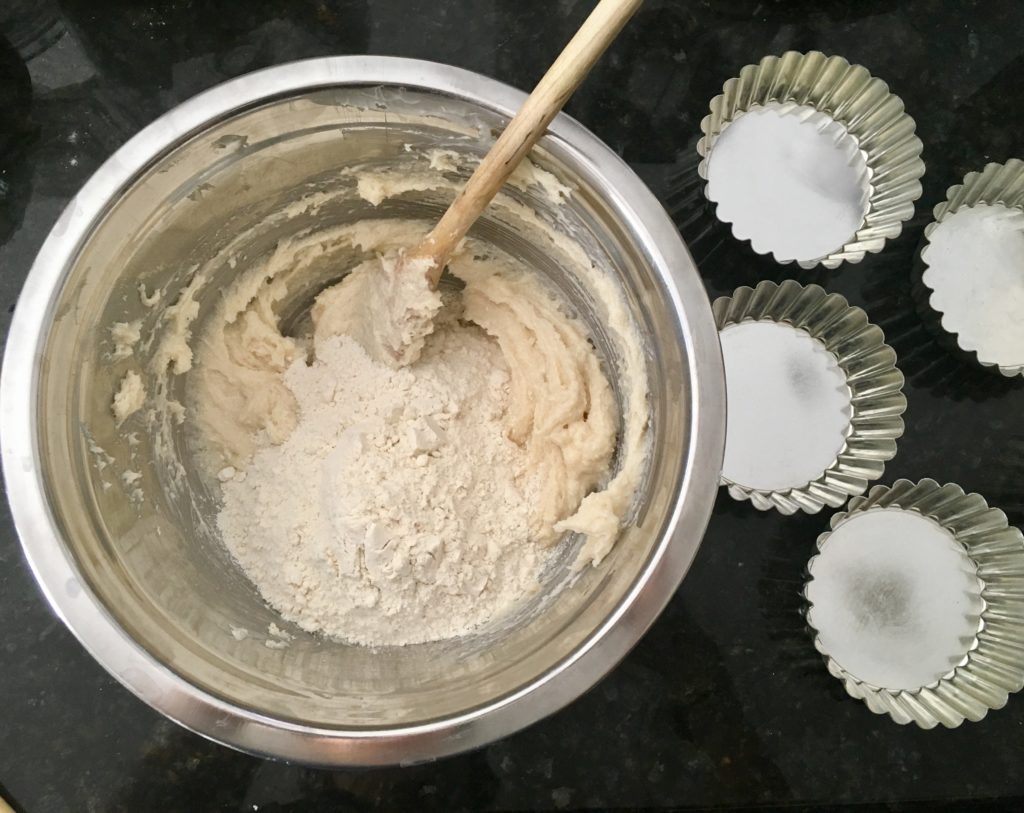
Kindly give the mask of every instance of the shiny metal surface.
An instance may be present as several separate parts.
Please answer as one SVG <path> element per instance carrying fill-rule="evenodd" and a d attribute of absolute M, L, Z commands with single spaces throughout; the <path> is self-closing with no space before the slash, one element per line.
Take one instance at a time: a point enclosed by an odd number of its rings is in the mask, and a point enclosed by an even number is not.
<path fill-rule="evenodd" d="M 561 221 L 595 261 L 615 271 L 646 342 L 654 449 L 637 515 L 602 568 L 583 573 L 572 589 L 553 594 L 544 609 L 497 633 L 437 644 L 375 651 L 301 634 L 284 649 L 267 648 L 260 634 L 236 641 L 232 626 L 258 632 L 281 620 L 262 601 L 207 528 L 211 505 L 197 485 L 187 504 L 168 486 L 150 435 L 126 444 L 110 416 L 110 398 L 123 369 L 110 362 L 107 326 L 119 318 L 153 319 L 138 293 L 170 292 L 153 310 L 166 308 L 198 262 L 207 261 L 243 230 L 264 222 L 240 256 L 256 257 L 289 232 L 360 219 L 371 212 L 341 188 L 339 168 L 356 163 L 403 161 L 404 144 L 438 145 L 479 154 L 525 96 L 484 77 L 433 63 L 374 57 L 343 57 L 294 63 L 232 80 L 171 111 L 126 144 L 97 172 L 66 209 L 37 257 L 19 301 L 7 347 L 0 396 L 4 470 L 12 511 L 28 559 L 51 605 L 97 660 L 141 699 L 195 732 L 252 752 L 323 765 L 416 762 L 471 748 L 529 724 L 573 700 L 616 664 L 656 617 L 680 582 L 696 552 L 714 500 L 724 441 L 724 387 L 717 336 L 700 279 L 669 217 L 627 166 L 578 123 L 560 115 L 535 152 L 536 161 L 576 190 Z M 519 256 L 564 288 L 602 341 L 600 315 L 552 258 L 494 214 L 479 226 L 479 234 Z M 445 204 L 425 194 L 373 210 L 377 216 L 425 216 Z M 272 216 L 306 195 L 327 190 L 339 193 L 331 204 L 277 220 Z M 231 271 L 225 267 L 196 301 L 207 310 Z M 136 499 L 119 474 L 138 469 L 144 498 Z M 527 190 L 522 201 L 544 212 L 544 200 Z M 322 268 L 309 286 L 326 284 L 331 270 Z"/>
<path fill-rule="evenodd" d="M 807 621 L 815 636 L 815 645 L 851 697 L 861 699 L 875 714 L 888 714 L 895 722 L 929 729 L 941 725 L 948 728 L 983 719 L 990 710 L 1005 707 L 1010 694 L 1024 689 L 1024 664 L 1020 656 L 1024 625 L 1024 606 L 1019 599 L 1024 582 L 1024 534 L 1008 524 L 1007 516 L 977 493 L 966 493 L 959 485 L 926 479 L 916 482 L 900 479 L 891 486 L 875 486 L 865 495 L 851 499 L 848 510 L 832 515 L 830 528 L 817 539 L 817 554 L 809 560 L 804 591 Z M 879 533 L 878 519 L 900 518 L 901 513 L 927 520 L 949 543 L 928 545 L 927 561 L 899 561 L 899 549 L 913 547 L 904 529 L 873 540 L 856 530 L 874 518 L 874 533 Z M 936 656 L 947 656 L 946 669 L 920 685 L 887 685 L 876 677 L 873 684 L 828 645 L 845 639 L 856 641 L 861 653 L 847 645 L 847 656 L 863 662 L 871 652 L 883 652 L 885 672 L 892 674 L 921 672 L 921 660 L 934 664 Z M 833 568 L 832 588 L 839 582 L 846 589 L 818 589 L 815 576 L 828 570 L 839 534 L 845 534 L 847 550 L 865 549 L 871 541 L 894 548 L 883 563 L 876 557 L 841 557 Z M 923 651 L 915 661 L 914 647 L 935 637 L 936 632 L 956 641 L 948 651 Z M 846 604 L 845 613 L 829 615 L 827 607 Z"/>
<path fill-rule="evenodd" d="M 859 228 L 849 240 L 818 259 L 797 262 L 803 269 L 818 266 L 834 269 L 844 262 L 859 263 L 867 253 L 879 252 L 888 240 L 897 237 L 913 214 L 915 201 L 921 196 L 925 165 L 920 156 L 923 148 L 914 120 L 905 111 L 902 99 L 890 92 L 887 84 L 860 65 L 852 64 L 842 57 L 815 51 L 804 53 L 789 51 L 779 56 L 767 55 L 756 64 L 746 65 L 737 76 L 725 81 L 722 94 L 710 100 L 710 113 L 701 122 L 702 137 L 696 147 L 701 159 L 698 172 L 707 181 L 710 155 L 719 137 L 735 119 L 751 108 L 791 103 L 815 109 L 840 123 L 859 148 L 869 173 L 868 209 Z"/>
<path fill-rule="evenodd" d="M 1000 240 L 999 219 L 1024 212 L 1024 160 L 1010 159 L 1003 164 L 989 163 L 982 170 L 968 173 L 962 183 L 950 187 L 944 200 L 933 208 L 933 220 L 926 228 L 920 253 L 921 273 L 915 277 L 914 293 L 923 317 L 958 353 L 972 362 L 1009 378 L 1024 376 L 1024 346 L 1021 342 L 1019 306 L 1024 288 L 1020 275 L 1021 241 L 1019 237 Z M 956 252 L 945 256 L 931 247 L 939 225 L 964 209 L 974 209 L 977 214 L 984 213 L 989 227 L 983 237 L 963 246 L 960 256 L 968 255 L 975 268 L 955 266 Z"/>
<path fill-rule="evenodd" d="M 903 435 L 906 398 L 903 392 L 904 376 L 896 365 L 896 354 L 879 327 L 869 322 L 864 309 L 853 307 L 839 294 L 829 293 L 817 285 L 803 286 L 791 279 L 778 284 L 765 279 L 754 288 L 742 286 L 730 296 L 717 298 L 712 305 L 718 329 L 758 321 L 773 321 L 789 325 L 808 334 L 832 354 L 849 387 L 851 415 L 843 446 L 821 474 L 809 482 L 792 484 L 791 488 L 771 490 L 731 481 L 723 475 L 722 483 L 735 500 L 749 500 L 759 510 L 775 509 L 784 514 L 816 513 L 826 505 L 840 508 L 850 497 L 865 493 L 870 482 L 881 478 L 886 463 L 896 455 L 896 441 Z"/>

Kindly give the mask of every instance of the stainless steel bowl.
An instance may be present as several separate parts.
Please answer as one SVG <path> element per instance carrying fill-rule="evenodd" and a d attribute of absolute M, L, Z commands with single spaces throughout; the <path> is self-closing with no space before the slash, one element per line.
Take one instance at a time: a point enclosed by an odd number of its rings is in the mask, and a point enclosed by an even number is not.
<path fill-rule="evenodd" d="M 212 501 L 181 454 L 194 498 L 183 504 L 156 460 L 153 432 L 128 443 L 110 415 L 110 398 L 124 369 L 109 359 L 109 323 L 161 311 L 191 273 L 245 229 L 264 222 L 241 253 L 256 257 L 288 233 L 367 216 L 369 206 L 342 193 L 329 204 L 282 219 L 273 214 L 312 191 L 342 190 L 344 165 L 405 161 L 404 145 L 439 145 L 479 155 L 525 96 L 483 76 L 436 64 L 378 56 L 310 60 L 254 73 L 210 90 L 166 114 L 118 150 L 69 204 L 39 253 L 21 295 L 7 345 L 1 386 L 3 465 L 13 514 L 27 557 L 51 605 L 94 657 L 123 684 L 156 709 L 195 732 L 250 752 L 323 765 L 412 763 L 479 746 L 538 720 L 585 692 L 633 646 L 678 587 L 698 547 L 716 493 L 724 439 L 724 387 L 718 341 L 709 305 L 691 259 L 662 207 L 623 162 L 577 122 L 559 115 L 535 152 L 535 162 L 575 189 L 556 219 L 536 190 L 518 191 L 520 200 L 575 236 L 596 265 L 611 269 L 645 342 L 650 394 L 652 450 L 635 515 L 603 566 L 582 573 L 570 590 L 549 590 L 545 608 L 487 634 L 433 644 L 373 651 L 302 633 L 282 649 L 264 646 L 268 624 L 281 622 L 236 567 L 205 521 Z M 614 372 L 618 363 L 593 302 L 541 245 L 491 210 L 476 230 L 559 284 L 593 328 Z M 446 203 L 424 192 L 381 204 L 376 216 L 432 216 Z M 140 303 L 139 282 L 149 294 L 166 285 L 169 295 L 152 310 Z M 228 268 L 196 297 L 208 309 Z M 121 474 L 137 469 L 141 481 L 126 488 Z M 309 285 L 323 285 L 330 270 L 322 269 Z M 238 641 L 232 627 L 256 632 Z"/>

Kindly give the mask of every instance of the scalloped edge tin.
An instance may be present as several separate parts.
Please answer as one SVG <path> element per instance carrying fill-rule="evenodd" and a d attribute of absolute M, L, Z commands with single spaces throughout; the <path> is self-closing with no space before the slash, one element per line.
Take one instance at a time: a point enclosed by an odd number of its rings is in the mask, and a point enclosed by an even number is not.
<path fill-rule="evenodd" d="M 932 234 L 945 219 L 961 210 L 981 205 L 999 205 L 1024 212 L 1024 161 L 1012 158 L 1003 164 L 990 162 L 982 170 L 968 173 L 962 183 L 948 187 L 945 200 L 933 208 L 933 221 L 926 227 L 919 255 L 919 263 L 913 287 L 919 310 L 925 319 L 960 355 L 979 367 L 999 373 L 1008 378 L 1024 376 L 1024 362 L 1007 364 L 982 360 L 976 347 L 971 346 L 956 330 L 951 316 L 938 308 L 934 303 L 935 290 L 927 281 L 929 266 L 927 258 Z"/>
<path fill-rule="evenodd" d="M 829 56 L 817 51 L 803 53 L 791 51 L 779 56 L 766 56 L 757 64 L 748 65 L 723 85 L 723 92 L 710 101 L 710 114 L 701 121 L 702 136 L 696 148 L 701 158 L 698 171 L 707 192 L 708 162 L 716 141 L 733 120 L 754 106 L 793 103 L 814 108 L 842 125 L 858 144 L 866 162 L 870 178 L 868 210 L 859 229 L 847 243 L 815 261 L 798 261 L 801 268 L 835 268 L 844 262 L 859 263 L 867 253 L 880 252 L 886 241 L 901 234 L 903 222 L 913 216 L 914 204 L 923 191 L 920 181 L 926 167 L 921 157 L 922 143 L 915 133 L 915 121 L 905 112 L 902 100 L 890 92 L 887 84 L 862 66 L 853 65 L 841 56 Z"/>
<path fill-rule="evenodd" d="M 721 477 L 721 482 L 736 501 L 749 500 L 759 510 L 775 509 L 786 515 L 799 511 L 817 513 L 826 505 L 839 508 L 849 497 L 866 492 L 869 482 L 882 477 L 885 462 L 896 455 L 896 440 L 903 435 L 906 399 L 903 393 L 904 376 L 896 366 L 896 352 L 885 343 L 882 329 L 869 322 L 864 310 L 849 305 L 845 298 L 815 285 L 804 286 L 791 279 L 778 284 L 765 280 L 753 288 L 742 286 L 730 296 L 715 299 L 712 308 L 718 330 L 743 322 L 770 321 L 787 324 L 810 335 L 833 355 L 851 391 L 851 420 L 845 443 L 830 465 L 815 480 L 780 491 L 750 488 Z"/>
<path fill-rule="evenodd" d="M 850 696 L 863 701 L 873 713 L 889 715 L 895 722 L 929 729 L 939 725 L 954 729 L 966 720 L 980 721 L 989 710 L 1004 707 L 1010 694 L 1024 689 L 1024 536 L 1019 529 L 1010 525 L 1004 512 L 992 507 L 979 494 L 967 493 L 957 484 L 940 485 L 933 479 L 924 479 L 917 483 L 902 478 L 890 486 L 874 486 L 866 496 L 852 499 L 847 511 L 832 516 L 829 530 L 819 535 L 817 542 L 818 553 L 809 560 L 803 594 L 806 602 L 805 617 L 814 636 L 815 647 L 824 658 L 830 673 L 841 681 Z M 976 567 L 983 607 L 974 640 L 966 643 L 959 664 L 936 681 L 913 690 L 894 690 L 868 684 L 841 667 L 824 648 L 811 620 L 813 609 L 808 594 L 816 563 L 830 534 L 852 516 L 879 508 L 912 511 L 932 519 L 952 534 Z"/>

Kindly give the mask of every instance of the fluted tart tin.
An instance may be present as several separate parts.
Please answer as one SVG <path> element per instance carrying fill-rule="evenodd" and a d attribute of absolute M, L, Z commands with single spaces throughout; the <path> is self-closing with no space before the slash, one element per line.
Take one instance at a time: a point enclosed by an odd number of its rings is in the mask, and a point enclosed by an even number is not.
<path fill-rule="evenodd" d="M 775 509 L 785 514 L 820 511 L 824 506 L 840 507 L 852 495 L 862 494 L 883 472 L 885 462 L 896 454 L 896 440 L 903 434 L 906 403 L 902 390 L 904 379 L 896 364 L 896 353 L 885 343 L 882 329 L 870 323 L 864 311 L 816 285 L 803 286 L 791 279 L 778 284 L 764 280 L 754 288 L 742 287 L 712 304 L 722 346 L 728 394 L 727 437 L 721 481 L 735 500 L 749 500 L 759 510 Z"/>
<path fill-rule="evenodd" d="M 921 255 L 923 269 L 917 289 L 919 304 L 923 304 L 962 353 L 975 363 L 1008 377 L 1024 376 L 1024 161 L 1013 159 L 1004 164 L 990 163 L 982 171 L 969 173 L 960 184 L 949 188 L 946 200 L 934 207 L 934 220 L 926 229 Z"/>
<path fill-rule="evenodd" d="M 920 194 L 924 165 L 913 119 L 905 113 L 903 102 L 865 68 L 817 51 L 764 57 L 758 64 L 748 65 L 723 85 L 723 93 L 710 102 L 710 113 L 701 123 L 699 175 L 706 181 L 705 195 L 717 205 L 716 215 L 731 226 L 735 237 L 749 242 L 756 253 L 772 255 L 779 263 L 797 262 L 802 268 L 834 268 L 844 262 L 859 262 L 869 252 L 879 252 L 887 240 L 899 235 Z"/>
<path fill-rule="evenodd" d="M 831 674 L 842 681 L 850 696 L 863 700 L 874 713 L 887 714 L 899 724 L 914 723 L 924 728 L 959 726 L 964 720 L 976 721 L 1006 704 L 1008 695 L 1024 687 L 1024 535 L 1009 525 L 1005 513 L 990 506 L 979 494 L 967 494 L 960 486 L 926 479 L 917 483 L 899 479 L 892 487 L 874 486 L 866 496 L 852 499 L 847 511 L 833 515 L 830 530 L 818 537 L 816 554 L 809 562 L 804 594 L 807 603 L 806 618 Z"/>

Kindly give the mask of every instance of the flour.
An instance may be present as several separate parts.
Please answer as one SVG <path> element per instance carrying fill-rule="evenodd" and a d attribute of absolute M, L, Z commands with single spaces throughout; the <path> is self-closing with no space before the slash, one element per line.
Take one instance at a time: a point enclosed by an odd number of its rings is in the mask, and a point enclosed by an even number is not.
<path fill-rule="evenodd" d="M 623 437 L 625 453 L 616 476 L 608 481 L 620 420 L 613 391 L 582 322 L 566 314 L 557 297 L 534 274 L 507 254 L 469 237 L 448 263 L 448 270 L 465 284 L 460 294 L 462 318 L 482 328 L 497 344 L 511 382 L 505 429 L 509 437 L 528 451 L 532 469 L 545 485 L 531 511 L 531 538 L 554 545 L 566 531 L 587 534 L 577 564 L 599 564 L 618 536 L 621 520 L 631 503 L 645 455 L 647 413 L 645 377 L 629 375 L 621 385 L 627 394 Z M 285 371 L 307 352 L 295 338 L 282 333 L 276 310 L 314 258 L 326 256 L 324 246 L 354 242 L 383 256 L 419 241 L 429 225 L 418 221 L 366 221 L 328 233 L 303 236 L 279 243 L 269 259 L 240 274 L 227 289 L 194 347 L 175 329 L 157 351 L 162 366 L 196 368 L 190 379 L 187 411 L 164 405 L 163 416 L 183 420 L 186 411 L 199 456 L 209 471 L 230 480 L 228 469 L 245 472 L 257 448 L 286 441 L 299 421 L 301 405 L 285 381 Z M 387 269 L 377 257 L 357 265 L 341 282 L 321 290 L 311 310 L 316 347 L 334 335 L 352 336 L 364 347 L 380 343 L 380 336 L 367 336 L 367 309 L 379 314 L 397 309 L 378 300 L 379 290 L 371 277 Z M 622 345 L 629 365 L 644 370 L 640 346 L 627 332 Z M 623 330 L 622 307 L 608 309 L 607 328 L 616 334 Z M 419 331 L 419 343 L 402 343 L 417 353 L 432 339 Z M 195 278 L 175 309 L 193 297 Z M 590 289 L 602 292 L 601 277 L 594 278 Z M 429 301 L 424 313 L 437 311 Z M 190 334 L 190 322 L 180 328 Z"/>
<path fill-rule="evenodd" d="M 282 380 L 300 409 L 296 427 L 282 443 L 258 448 L 248 466 L 223 484 L 223 508 L 217 520 L 226 545 L 269 603 L 301 628 L 365 645 L 402 645 L 460 636 L 482 627 L 534 592 L 546 552 L 530 533 L 531 510 L 541 485 L 526 449 L 509 439 L 505 424 L 510 398 L 510 372 L 497 342 L 476 326 L 457 321 L 455 307 L 447 306 L 416 365 L 396 370 L 370 359 L 360 345 L 348 336 L 334 335 L 317 342 L 314 363 L 299 358 L 287 367 Z"/>
<path fill-rule="evenodd" d="M 446 266 L 462 287 L 444 306 L 420 345 L 397 336 L 411 351 L 407 368 L 369 357 L 362 347 L 388 343 L 365 313 L 401 305 L 401 314 L 432 322 L 438 303 L 422 296 L 375 298 L 368 275 L 389 271 L 386 259 L 421 241 L 433 223 L 379 218 L 293 231 L 265 255 L 243 259 L 250 234 L 240 234 L 205 263 L 186 270 L 180 290 L 140 288 L 140 297 L 162 304 L 149 371 L 155 381 L 147 415 L 154 432 L 155 454 L 170 470 L 172 487 L 187 492 L 186 467 L 175 455 L 174 428 L 184 423 L 193 459 L 222 499 L 217 521 L 220 538 L 270 606 L 302 629 L 361 644 L 396 645 L 449 638 L 493 627 L 540 590 L 538 574 L 567 532 L 583 535 L 572 568 L 600 564 L 620 535 L 646 464 L 649 409 L 644 348 L 619 286 L 575 241 L 555 231 L 531 209 L 503 194 L 491 206 L 587 286 L 616 358 L 614 392 L 585 322 L 569 313 L 558 293 L 524 263 L 479 237 L 467 237 Z M 436 153 L 414 171 L 351 170 L 359 195 L 372 204 L 419 189 L 455 189 L 452 155 Z M 553 177 L 536 168 L 513 175 L 509 185 L 539 190 L 556 202 L 571 192 Z M 334 197 L 316 192 L 267 218 L 261 231 L 314 213 Z M 325 283 L 309 312 L 314 334 L 297 336 L 291 310 L 317 280 Z M 200 307 L 226 268 L 234 272 L 216 286 L 214 306 L 200 319 Z M 183 404 L 171 397 L 170 379 L 184 377 Z M 263 646 L 280 649 L 288 642 L 271 634 Z M 333 282 L 339 269 L 352 269 L 340 282 Z"/>

